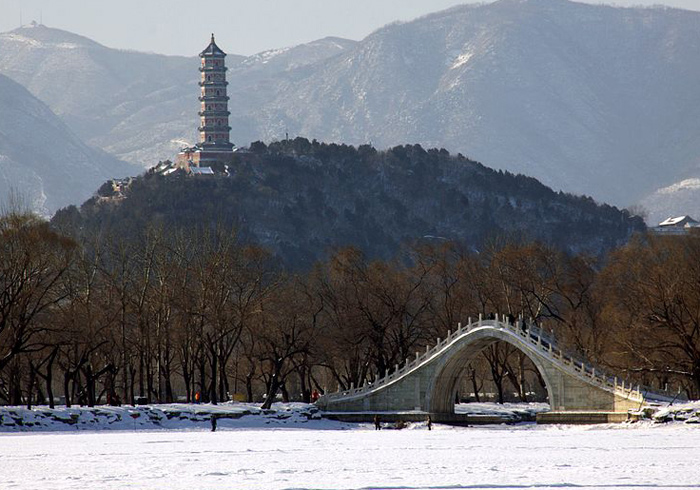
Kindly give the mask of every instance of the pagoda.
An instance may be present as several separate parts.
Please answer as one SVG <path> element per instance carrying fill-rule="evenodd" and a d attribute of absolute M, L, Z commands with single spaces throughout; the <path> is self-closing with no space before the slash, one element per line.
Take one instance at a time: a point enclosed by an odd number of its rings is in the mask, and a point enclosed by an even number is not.
<path fill-rule="evenodd" d="M 188 168 L 193 165 L 197 167 L 208 167 L 214 162 L 231 163 L 234 145 L 230 141 L 230 132 L 227 88 L 225 59 L 226 53 L 218 47 L 213 34 L 210 43 L 205 50 L 200 53 L 201 63 L 200 69 L 201 75 L 201 80 L 199 84 L 201 91 L 199 99 L 201 106 L 200 112 L 199 143 L 193 147 L 183 149 L 179 155 L 179 160 Z"/>

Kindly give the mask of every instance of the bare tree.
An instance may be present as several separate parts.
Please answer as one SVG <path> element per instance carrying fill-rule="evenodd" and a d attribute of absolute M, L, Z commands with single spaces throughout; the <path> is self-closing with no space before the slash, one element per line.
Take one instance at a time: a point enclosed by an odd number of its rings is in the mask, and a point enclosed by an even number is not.
<path fill-rule="evenodd" d="M 41 351 L 46 348 L 46 335 L 55 329 L 50 314 L 68 295 L 59 283 L 71 266 L 76 248 L 75 242 L 51 230 L 47 223 L 33 215 L 25 213 L 11 213 L 0 217 L 0 373 L 13 363 L 15 373 L 19 372 L 18 356 Z M 17 394 L 22 391 L 11 383 L 5 391 L 11 394 L 11 403 L 19 402 Z M 30 369 L 31 387 L 33 387 L 36 373 Z M 13 383 L 20 382 L 19 376 L 10 376 Z"/>

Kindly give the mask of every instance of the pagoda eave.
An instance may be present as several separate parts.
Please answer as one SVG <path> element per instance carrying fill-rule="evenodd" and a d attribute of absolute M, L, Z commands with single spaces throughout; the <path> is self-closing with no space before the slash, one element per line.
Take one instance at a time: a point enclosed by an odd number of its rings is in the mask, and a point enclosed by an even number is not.
<path fill-rule="evenodd" d="M 203 97 L 199 97 L 199 101 L 202 102 L 208 101 L 211 102 L 227 102 L 231 99 L 227 96 L 201 96 Z"/>
<path fill-rule="evenodd" d="M 203 66 L 205 67 L 200 67 L 199 70 L 201 72 L 224 72 L 228 71 L 228 67 L 222 66 Z"/>

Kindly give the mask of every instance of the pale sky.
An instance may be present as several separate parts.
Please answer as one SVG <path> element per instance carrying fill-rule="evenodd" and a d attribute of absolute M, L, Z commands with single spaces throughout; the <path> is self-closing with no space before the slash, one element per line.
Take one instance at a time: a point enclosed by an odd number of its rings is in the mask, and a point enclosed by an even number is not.
<path fill-rule="evenodd" d="M 328 36 L 335 36 L 358 40 L 385 24 L 399 20 L 408 20 L 463 3 L 473 3 L 474 0 L 108 0 L 0 0 L 0 32 L 12 30 L 20 25 L 20 14 L 24 24 L 42 20 L 45 25 L 66 30 L 83 35 L 110 47 L 168 54 L 197 55 L 206 44 L 211 32 L 216 33 L 218 44 L 229 53 L 249 55 L 263 50 L 294 45 Z M 589 3 L 606 3 L 621 6 L 646 5 L 664 5 L 700 11 L 700 0 L 620 0 L 612 1 L 585 0 Z"/>

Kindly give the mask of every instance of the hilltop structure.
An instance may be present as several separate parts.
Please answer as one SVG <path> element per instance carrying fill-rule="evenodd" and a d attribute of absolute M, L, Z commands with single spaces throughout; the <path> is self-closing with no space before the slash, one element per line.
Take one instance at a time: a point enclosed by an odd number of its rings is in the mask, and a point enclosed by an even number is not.
<path fill-rule="evenodd" d="M 650 229 L 651 232 L 658 235 L 687 235 L 691 233 L 698 233 L 700 230 L 700 222 L 687 215 L 675 217 L 669 217 L 657 226 Z"/>
<path fill-rule="evenodd" d="M 196 146 L 183 149 L 178 156 L 178 166 L 189 171 L 191 168 L 208 167 L 217 162 L 224 164 L 231 162 L 234 146 L 230 141 L 230 132 L 227 87 L 225 59 L 226 53 L 218 47 L 213 34 L 210 43 L 205 50 L 200 53 L 201 63 L 200 69 L 201 75 L 201 80 L 199 84 L 201 92 L 199 99 L 201 103 L 199 136 L 199 142 Z"/>

